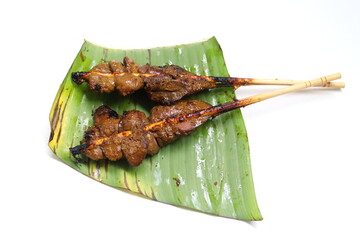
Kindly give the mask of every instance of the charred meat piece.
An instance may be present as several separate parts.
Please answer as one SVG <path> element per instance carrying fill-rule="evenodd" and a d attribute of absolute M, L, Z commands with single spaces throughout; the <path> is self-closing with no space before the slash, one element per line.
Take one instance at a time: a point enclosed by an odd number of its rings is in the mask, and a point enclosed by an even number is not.
<path fill-rule="evenodd" d="M 111 72 L 111 70 L 108 63 L 102 63 L 97 65 L 91 69 L 90 74 L 88 78 L 88 86 L 91 91 L 96 92 L 110 92 L 114 91 L 115 87 L 114 76 L 112 76 L 96 74 L 96 72 L 101 72 L 106 73 Z"/>
<path fill-rule="evenodd" d="M 154 77 L 150 80 L 146 81 L 145 88 L 146 93 L 147 91 L 147 96 L 152 100 L 156 102 L 160 102 L 168 105 L 183 98 L 185 96 L 193 94 L 200 91 L 214 87 L 215 84 L 204 81 L 197 81 L 193 79 L 185 77 L 180 77 L 174 78 L 167 76 L 160 76 L 158 77 Z"/>
<path fill-rule="evenodd" d="M 149 125 L 149 121 L 145 113 L 139 111 L 131 110 L 133 111 L 128 111 L 123 113 L 123 119 L 121 122 L 120 129 L 119 127 L 119 132 L 124 131 L 137 131 L 142 132 L 144 139 L 145 137 L 146 144 L 147 154 L 152 155 L 156 154 L 159 150 L 159 147 L 156 140 L 154 135 L 152 133 L 144 131 L 143 130 L 148 123 Z"/>
<path fill-rule="evenodd" d="M 110 136 L 100 145 L 100 147 L 102 150 L 104 155 L 103 159 L 108 159 L 112 161 L 115 161 L 119 159 L 123 158 L 123 151 L 122 149 L 123 139 L 116 137 L 116 135 L 114 134 Z M 85 155 L 92 159 L 91 157 L 86 154 Z"/>
<path fill-rule="evenodd" d="M 180 137 L 188 135 L 198 127 L 208 120 L 210 117 L 206 116 L 177 123 L 178 124 L 170 124 L 162 127 L 158 130 L 153 132 L 153 134 L 156 138 L 160 146 L 166 145 L 174 141 Z M 211 107 L 211 105 L 205 102 L 197 100 L 181 100 L 177 104 L 169 106 L 156 106 L 151 110 L 151 114 L 149 118 L 151 123 L 155 123 L 165 119 L 177 116 L 186 114 Z"/>
<path fill-rule="evenodd" d="M 128 161 L 130 165 L 134 166 L 138 166 L 145 158 L 147 154 L 148 143 L 146 140 L 145 136 L 144 131 L 135 130 L 130 136 L 123 139 L 121 145 L 122 150 L 124 155 L 124 158 Z"/>
<path fill-rule="evenodd" d="M 148 120 L 147 116 L 143 112 L 135 110 L 130 110 L 132 111 L 127 111 L 123 113 L 123 121 L 121 121 L 120 131 L 128 131 L 141 130 L 145 127 L 144 126 L 148 124 Z"/>
<path fill-rule="evenodd" d="M 80 143 L 87 146 L 81 153 L 93 160 L 106 159 L 113 161 L 126 158 L 130 165 L 134 166 L 138 166 L 147 155 L 152 155 L 158 152 L 160 147 L 164 146 L 174 141 L 180 137 L 188 135 L 200 125 L 208 120 L 211 116 L 205 116 L 158 127 L 150 131 L 146 129 L 147 126 L 165 119 L 182 115 L 210 107 L 211 105 L 198 100 L 183 100 L 172 106 L 160 106 L 154 107 L 151 111 L 151 115 L 149 118 L 142 112 L 134 110 L 125 112 L 120 116 L 113 110 L 106 106 L 101 106 L 95 110 L 93 117 L 95 126 L 89 127 L 84 136 L 84 140 Z M 132 132 L 130 134 L 123 136 L 122 133 Z M 70 150 L 74 153 L 75 150 Z"/>
<path fill-rule="evenodd" d="M 84 139 L 79 143 L 84 144 L 91 142 L 103 137 L 100 132 L 100 130 L 96 127 L 90 127 L 85 131 L 84 135 Z M 95 145 L 88 149 L 85 149 L 83 153 L 85 155 L 91 159 L 96 160 L 104 159 L 105 157 L 102 147 L 97 145 Z"/>
<path fill-rule="evenodd" d="M 110 136 L 114 133 L 118 133 L 119 131 L 119 124 L 121 120 L 122 116 L 118 115 L 116 111 L 113 110 L 107 106 L 103 105 L 96 109 L 93 116 L 95 128 L 96 127 L 99 129 L 102 136 Z"/>

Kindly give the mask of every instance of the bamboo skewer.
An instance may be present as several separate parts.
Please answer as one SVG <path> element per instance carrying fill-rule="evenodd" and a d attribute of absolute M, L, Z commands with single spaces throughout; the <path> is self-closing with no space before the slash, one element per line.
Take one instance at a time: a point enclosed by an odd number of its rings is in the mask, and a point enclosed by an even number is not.
<path fill-rule="evenodd" d="M 215 83 L 217 87 L 228 87 L 232 86 L 236 88 L 247 85 L 291 85 L 296 84 L 304 80 L 294 80 L 270 79 L 248 78 L 224 77 L 207 76 L 189 75 L 179 75 L 180 78 L 185 78 L 197 80 L 202 81 L 207 81 Z M 132 75 L 136 77 L 144 77 L 144 78 L 148 77 L 165 76 L 164 74 L 142 73 L 123 73 L 125 72 L 117 73 L 109 73 L 93 71 L 94 72 L 76 72 L 72 73 L 72 80 L 78 84 L 82 84 L 85 80 L 81 77 L 86 77 L 91 74 L 95 74 L 101 76 L 115 77 L 119 77 L 128 75 Z M 338 82 L 334 83 L 330 82 L 314 85 L 315 87 L 345 88 L 345 82 Z"/>
<path fill-rule="evenodd" d="M 278 96 L 297 91 L 303 89 L 316 86 L 324 86 L 333 81 L 341 78 L 341 74 L 340 73 L 337 73 L 308 81 L 302 81 L 290 86 L 271 91 L 259 94 L 251 97 L 245 98 L 239 101 L 246 101 L 250 102 L 245 106 L 255 103 L 274 97 Z"/>
<path fill-rule="evenodd" d="M 286 87 L 275 90 L 270 91 L 234 101 L 210 107 L 205 109 L 182 115 L 174 117 L 167 118 L 161 121 L 155 123 L 149 124 L 144 127 L 144 131 L 155 131 L 167 125 L 174 124 L 201 117 L 208 116 L 215 117 L 221 114 L 232 110 L 250 105 L 268 99 L 303 89 L 315 86 L 322 85 L 326 85 L 330 82 L 335 80 L 341 78 L 340 72 L 334 74 L 312 80 L 308 81 L 301 81 L 296 83 L 291 86 Z M 73 156 L 80 154 L 84 150 L 93 148 L 93 147 L 101 144 L 109 138 L 107 137 L 99 139 L 69 149 Z M 116 137 L 122 138 L 130 136 L 133 133 L 130 131 L 125 131 L 117 134 L 116 133 Z"/>
<path fill-rule="evenodd" d="M 305 81 L 303 80 L 290 80 L 272 79 L 253 79 L 249 85 L 293 85 Z M 320 85 L 315 85 L 312 87 L 320 87 L 339 88 L 343 88 L 345 87 L 345 83 L 343 82 L 327 82 Z"/>
<path fill-rule="evenodd" d="M 181 75 L 179 76 L 195 79 L 202 80 L 206 80 L 212 82 L 216 82 L 217 85 L 222 86 L 231 86 L 238 87 L 248 85 L 293 85 L 304 81 L 302 80 L 293 80 L 271 79 L 248 78 L 225 77 L 222 77 L 204 76 Z M 323 87 L 340 88 L 344 88 L 346 83 L 342 82 L 335 82 L 337 83 L 329 82 L 325 82 L 327 83 L 317 84 L 313 85 L 313 87 Z"/>

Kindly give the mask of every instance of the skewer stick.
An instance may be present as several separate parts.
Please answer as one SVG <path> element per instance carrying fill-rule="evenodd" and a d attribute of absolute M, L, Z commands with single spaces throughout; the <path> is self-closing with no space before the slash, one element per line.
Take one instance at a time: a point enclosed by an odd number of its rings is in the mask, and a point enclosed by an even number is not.
<path fill-rule="evenodd" d="M 242 99 L 242 101 L 246 101 L 250 102 L 245 106 L 255 103 L 274 97 L 293 92 L 310 87 L 317 86 L 322 86 L 326 85 L 331 81 L 333 81 L 341 78 L 341 74 L 340 73 L 337 73 L 330 75 L 319 78 L 309 81 L 302 81 L 295 84 L 291 86 L 286 87 L 271 91 L 263 93 L 250 97 Z"/>
<path fill-rule="evenodd" d="M 304 80 L 289 80 L 271 79 L 253 79 L 249 85 L 293 85 L 303 81 Z M 320 87 L 339 88 L 343 88 L 345 87 L 345 83 L 343 82 L 327 82 L 321 85 L 316 85 L 313 87 Z"/>
<path fill-rule="evenodd" d="M 145 126 L 144 131 L 155 131 L 160 128 L 167 125 L 174 124 L 185 121 L 201 117 L 208 116 L 215 117 L 223 113 L 239 108 L 243 107 L 268 99 L 278 96 L 293 92 L 310 87 L 319 85 L 323 85 L 331 81 L 341 78 L 340 72 L 334 74 L 319 78 L 309 81 L 303 81 L 293 85 L 279 89 L 263 93 L 249 97 L 234 101 L 214 106 L 209 108 L 178 116 L 167 118 L 161 121 L 155 123 L 149 124 Z M 71 148 L 70 147 L 70 151 L 75 157 L 83 151 L 94 147 L 101 144 L 109 138 L 105 137 L 100 139 Z M 116 137 L 124 138 L 129 136 L 133 133 L 130 131 L 127 131 L 116 134 Z"/>
<path fill-rule="evenodd" d="M 190 75 L 179 75 L 183 77 L 214 82 L 220 87 L 225 86 L 232 86 L 237 87 L 247 85 L 291 85 L 299 83 L 305 81 L 303 80 L 289 80 L 273 79 L 269 79 L 247 78 L 225 77 L 202 76 Z M 339 82 L 335 83 L 331 82 L 325 82 L 327 83 L 313 85 L 313 87 L 325 87 L 338 88 L 342 88 L 346 87 L 344 82 Z"/>
<path fill-rule="evenodd" d="M 322 85 L 335 80 L 341 78 L 340 72 L 335 74 L 329 75 L 324 77 L 315 79 L 310 81 L 303 81 L 293 85 L 279 89 L 263 93 L 231 102 L 226 103 L 214 106 L 206 109 L 191 113 L 176 117 L 166 119 L 162 121 L 156 123 L 150 124 L 145 127 L 145 131 L 152 131 L 159 127 L 171 124 L 175 124 L 183 121 L 205 116 L 211 115 L 216 116 L 222 113 L 246 106 L 271 98 L 293 92 L 306 88 L 318 85 Z"/>
<path fill-rule="evenodd" d="M 236 88 L 246 85 L 291 85 L 296 84 L 303 81 L 301 80 L 292 80 L 270 79 L 247 78 L 225 77 L 204 76 L 192 75 L 179 75 L 180 78 L 188 78 L 201 81 L 206 81 L 215 83 L 217 87 L 228 87 L 232 86 Z M 86 77 L 91 74 L 95 74 L 101 76 L 114 77 L 118 76 L 119 77 L 127 75 L 132 75 L 138 77 L 147 77 L 164 76 L 164 74 L 140 73 L 123 73 L 125 72 L 117 73 L 109 73 L 93 71 L 94 72 L 72 72 L 72 78 L 75 83 L 80 84 L 85 81 L 84 77 Z M 336 83 L 329 82 L 319 85 L 313 85 L 319 87 L 344 88 L 345 86 L 344 82 L 338 82 Z"/>

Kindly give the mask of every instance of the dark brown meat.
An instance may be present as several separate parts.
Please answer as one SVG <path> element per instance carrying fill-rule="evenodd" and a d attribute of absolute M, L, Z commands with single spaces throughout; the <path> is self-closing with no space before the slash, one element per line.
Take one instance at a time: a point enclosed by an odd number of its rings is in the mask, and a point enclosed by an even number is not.
<path fill-rule="evenodd" d="M 112 76 L 105 76 L 94 73 L 91 73 L 87 78 L 87 80 L 89 85 L 88 86 L 91 91 L 96 92 L 106 93 L 114 91 L 115 87 L 114 77 Z M 97 65 L 90 70 L 90 72 L 111 72 L 110 68 L 108 63 L 102 63 Z"/>
<path fill-rule="evenodd" d="M 122 150 L 124 154 L 125 159 L 133 166 L 138 166 L 145 158 L 147 154 L 148 142 L 146 141 L 144 131 L 139 130 L 135 130 L 129 137 L 123 139 L 122 143 L 121 144 Z"/>
<path fill-rule="evenodd" d="M 99 129 L 102 136 L 110 136 L 114 133 L 120 132 L 119 131 L 119 124 L 121 120 L 122 116 L 119 116 L 116 111 L 113 110 L 107 106 L 104 105 L 96 109 L 93 116 L 95 128 L 96 127 Z"/>
<path fill-rule="evenodd" d="M 82 144 L 93 141 L 97 139 L 102 138 L 102 136 L 99 129 L 96 127 L 89 127 L 84 134 L 84 141 L 83 139 L 80 143 Z M 82 153 L 91 159 L 96 160 L 104 159 L 105 157 L 101 146 L 95 146 L 90 149 L 87 149 Z"/>
<path fill-rule="evenodd" d="M 163 103 L 168 105 L 173 103 L 181 99 L 185 96 L 207 89 L 215 87 L 214 83 L 207 81 L 201 81 L 192 79 L 184 76 L 195 76 L 195 74 L 189 72 L 184 69 L 174 65 L 169 65 L 171 66 L 159 67 L 149 66 L 148 71 L 149 73 L 164 74 L 164 75 L 154 77 L 146 79 L 145 85 L 145 89 L 149 98 L 154 101 Z"/>
<path fill-rule="evenodd" d="M 84 81 L 88 82 L 90 90 L 95 92 L 108 93 L 116 90 L 123 96 L 134 93 L 134 92 L 144 88 L 148 96 L 151 100 L 165 104 L 171 104 L 181 99 L 185 96 L 207 89 L 216 87 L 215 83 L 210 81 L 198 79 L 197 80 L 186 76 L 194 76 L 196 75 L 178 66 L 172 65 L 160 67 L 147 64 L 142 66 L 138 64 L 128 57 L 124 57 L 123 63 L 114 60 L 107 63 L 102 63 L 92 68 L 89 73 L 84 75 L 78 74 L 74 74 L 73 77 L 74 82 L 80 84 Z M 155 74 L 157 75 L 149 76 L 137 75 L 136 73 L 145 74 Z M 102 75 L 98 73 L 110 73 L 106 75 Z M 124 73 L 122 75 L 112 73 Z M 83 79 L 80 82 L 79 78 Z"/>
<path fill-rule="evenodd" d="M 99 139 L 105 138 L 104 142 L 101 145 L 85 150 L 84 154 L 93 160 L 108 159 L 114 161 L 124 158 L 126 158 L 132 166 L 136 166 L 140 164 L 147 154 L 152 155 L 158 152 L 159 147 L 153 134 L 144 131 L 144 126 L 149 123 L 146 115 L 142 112 L 134 110 L 125 112 L 122 116 L 119 115 L 113 110 L 107 106 L 103 105 L 96 109 L 93 115 L 94 123 L 94 127 L 89 127 L 85 134 L 84 139 L 81 144 Z M 129 137 L 121 138 L 115 136 L 118 132 L 131 131 L 132 133 Z"/>
<path fill-rule="evenodd" d="M 114 161 L 124 158 L 128 161 L 130 165 L 135 166 L 139 165 L 146 156 L 156 154 L 159 150 L 160 146 L 163 146 L 174 141 L 178 138 L 189 134 L 202 124 L 208 120 L 210 116 L 201 117 L 161 127 L 151 131 L 144 130 L 152 123 L 158 122 L 170 117 L 180 116 L 189 113 L 210 107 L 211 105 L 198 100 L 183 100 L 172 106 L 160 106 L 154 107 L 151 111 L 151 115 L 149 118 L 142 112 L 134 110 L 125 112 L 121 117 L 107 106 L 102 106 L 95 110 L 93 117 L 95 127 L 89 127 L 85 134 L 84 139 L 81 143 L 84 144 L 103 139 L 103 141 L 99 144 L 83 151 L 82 153 L 91 159 L 96 160 L 103 159 L 107 159 Z M 127 131 L 131 131 L 130 135 L 126 137 L 119 137 L 118 134 Z"/>
<path fill-rule="evenodd" d="M 123 119 L 120 125 L 119 132 L 126 131 L 132 131 L 133 133 L 128 137 L 123 139 L 121 145 L 122 150 L 124 154 L 124 156 L 133 167 L 139 165 L 149 152 L 148 149 L 149 144 L 146 138 L 147 132 L 143 131 L 145 125 L 148 124 L 148 120 L 145 114 L 142 112 L 134 110 L 124 112 Z"/>
<path fill-rule="evenodd" d="M 127 111 L 123 113 L 123 121 L 121 121 L 120 129 L 120 131 L 118 132 L 131 130 L 132 131 L 137 130 L 141 130 L 145 127 L 144 126 L 148 124 L 148 120 L 147 116 L 143 112 L 135 110 L 130 110 L 132 111 Z"/>
<path fill-rule="evenodd" d="M 145 132 L 144 136 L 146 141 L 147 141 L 148 145 L 147 146 L 147 154 L 152 155 L 157 154 L 160 148 L 155 137 L 153 133 L 149 132 Z"/>
<path fill-rule="evenodd" d="M 116 76 L 115 78 L 115 82 L 116 90 L 123 96 L 125 96 L 133 93 L 143 88 L 144 84 L 144 82 L 143 78 L 135 76 L 131 74 L 126 74 L 123 76 Z"/>
<path fill-rule="evenodd" d="M 110 72 L 116 73 L 120 73 L 124 72 L 124 66 L 121 62 L 113 60 L 109 62 Z"/>
<path fill-rule="evenodd" d="M 112 134 L 107 140 L 106 139 L 102 145 L 100 145 L 100 146 L 104 154 L 104 158 L 106 158 L 112 161 L 115 161 L 119 159 L 123 158 L 123 151 L 122 147 L 123 139 L 116 137 L 115 134 Z"/>
<path fill-rule="evenodd" d="M 181 100 L 177 104 L 169 106 L 157 106 L 151 109 L 151 114 L 149 118 L 151 123 L 155 123 L 167 118 L 185 114 L 197 111 L 203 109 L 211 107 L 211 105 L 205 102 L 198 100 Z M 209 119 L 209 115 L 204 117 L 197 118 L 195 119 L 189 120 L 175 124 L 168 125 L 161 128 L 157 131 L 153 133 L 158 142 L 160 146 L 166 145 L 174 141 L 180 137 L 188 135 L 198 127 Z"/>
<path fill-rule="evenodd" d="M 120 127 L 119 132 L 124 131 L 133 131 L 137 130 L 139 131 L 143 130 L 146 125 L 149 124 L 149 120 L 143 112 L 137 111 L 131 110 L 133 111 L 128 111 L 123 114 L 123 120 Z M 153 134 L 149 132 L 143 132 L 144 137 L 146 142 L 147 142 L 147 154 L 152 155 L 156 154 L 159 150 L 159 147 Z"/>

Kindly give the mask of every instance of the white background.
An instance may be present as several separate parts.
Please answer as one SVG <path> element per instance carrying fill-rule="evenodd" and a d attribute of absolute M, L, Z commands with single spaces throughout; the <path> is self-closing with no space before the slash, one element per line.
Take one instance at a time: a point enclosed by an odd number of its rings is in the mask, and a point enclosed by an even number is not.
<path fill-rule="evenodd" d="M 46 1 L 35 0 L 31 1 L 4 1 L 0 4 L 1 48 L 0 129 L 1 153 L 0 185 L 0 239 L 228 239 L 324 239 L 332 237 L 339 239 L 359 239 L 359 185 L 360 181 L 359 128 L 360 50 L 360 2 L 355 0 L 251 1 L 133 1 Z M 259 222 L 245 222 L 207 215 L 140 198 L 106 186 L 82 175 L 57 160 L 47 146 L 49 131 L 48 115 L 55 95 L 72 62 L 85 39 L 103 46 L 121 48 L 142 48 L 187 43 L 206 39 L 215 35 L 222 46 L 230 75 L 234 76 L 264 78 L 311 79 L 341 71 L 347 86 L 342 90 L 308 89 L 247 107 L 243 111 L 249 137 L 253 172 L 257 198 L 264 220 Z M 275 88 L 259 86 L 241 88 L 238 96 L 247 96 Z"/>

